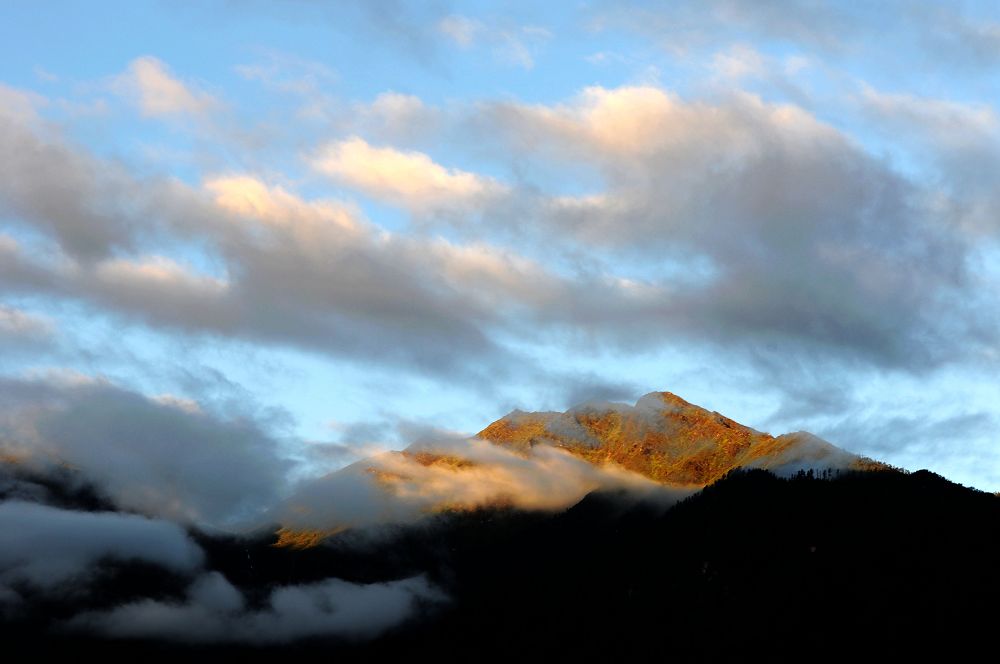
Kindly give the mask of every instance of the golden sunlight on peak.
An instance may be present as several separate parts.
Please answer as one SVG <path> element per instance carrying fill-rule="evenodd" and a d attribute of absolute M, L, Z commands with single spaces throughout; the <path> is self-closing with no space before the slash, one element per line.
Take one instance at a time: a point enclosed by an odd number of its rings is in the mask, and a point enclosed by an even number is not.
<path fill-rule="evenodd" d="M 301 550 L 311 548 L 317 546 L 327 538 L 345 530 L 339 529 L 327 531 L 311 530 L 297 530 L 281 527 L 276 533 L 277 539 L 271 546 L 278 548 L 287 548 L 297 550 Z"/>

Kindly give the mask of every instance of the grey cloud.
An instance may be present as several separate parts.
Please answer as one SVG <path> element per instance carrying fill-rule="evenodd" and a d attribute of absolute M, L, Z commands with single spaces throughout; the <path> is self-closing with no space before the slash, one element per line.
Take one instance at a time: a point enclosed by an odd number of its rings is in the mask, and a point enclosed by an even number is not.
<path fill-rule="evenodd" d="M 733 40 L 750 35 L 761 38 L 778 40 L 808 48 L 834 52 L 843 50 L 865 25 L 857 17 L 858 8 L 805 0 L 711 0 L 706 2 L 676 2 L 668 3 L 642 2 L 623 5 L 612 3 L 600 3 L 593 19 L 594 26 L 607 28 L 620 27 L 643 34 L 665 48 L 678 51 L 714 44 L 725 39 Z"/>
<path fill-rule="evenodd" d="M 459 435 L 428 422 L 395 416 L 388 413 L 383 413 L 371 419 L 331 423 L 330 427 L 336 433 L 330 441 L 312 441 L 305 444 L 302 449 L 306 464 L 302 471 L 306 486 L 313 479 L 344 468 L 356 462 L 364 464 L 367 459 L 390 450 L 403 448 L 412 443 L 421 441 L 446 440 Z M 368 486 L 363 482 L 358 485 L 367 494 Z M 302 490 L 301 482 L 297 490 Z"/>
<path fill-rule="evenodd" d="M 404 0 L 347 0 L 337 3 L 317 2 L 313 0 L 307 0 L 282 7 L 280 12 L 276 12 L 273 3 L 261 2 L 246 3 L 254 13 L 273 14 L 276 20 L 325 25 L 337 32 L 348 30 L 354 34 L 361 31 L 373 44 L 400 52 L 426 66 L 433 66 L 438 60 L 438 37 L 434 30 L 437 21 L 446 14 L 450 3 L 443 0 L 415 3 Z M 232 20 L 231 12 L 226 12 L 226 20 Z M 240 6 L 241 12 L 247 11 L 247 6 Z"/>
<path fill-rule="evenodd" d="M 340 431 L 339 439 L 342 445 L 383 443 L 395 440 L 398 432 L 397 423 L 390 418 L 366 421 L 358 421 L 345 424 Z"/>
<path fill-rule="evenodd" d="M 880 91 L 869 87 L 864 89 L 860 98 L 861 109 L 866 119 L 886 137 L 892 137 L 899 149 L 919 163 L 921 170 L 927 172 L 938 188 L 933 192 L 943 220 L 973 234 L 995 235 L 1000 226 L 1000 181 L 996 175 L 1000 167 L 1000 118 L 990 105 L 963 103 L 951 100 Z"/>
<path fill-rule="evenodd" d="M 483 365 L 499 372 L 505 352 L 491 337 L 490 327 L 499 320 L 492 308 L 508 278 L 477 267 L 475 253 L 468 259 L 445 243 L 400 236 L 386 239 L 370 228 L 346 234 L 325 219 L 314 218 L 298 227 L 288 223 L 265 228 L 214 207 L 204 194 L 170 181 L 139 181 L 125 177 L 117 168 L 91 158 L 53 138 L 41 137 L 41 130 L 20 119 L 0 115 L 0 160 L 18 171 L 0 179 L 0 201 L 15 218 L 53 236 L 60 248 L 50 260 L 29 254 L 11 238 L 0 236 L 0 272 L 5 278 L 0 287 L 10 293 L 41 293 L 82 300 L 155 326 L 294 346 L 337 356 L 413 366 L 427 372 L 478 375 Z M 194 274 L 164 258 L 142 255 L 140 249 L 157 240 L 210 242 L 228 271 L 227 279 Z M 485 294 L 449 277 L 441 268 L 457 261 L 471 285 L 488 289 Z M 294 208 L 278 212 L 292 222 L 303 212 Z M 108 259 L 113 249 L 139 258 Z"/>
<path fill-rule="evenodd" d="M 781 396 L 778 406 L 766 419 L 767 426 L 786 431 L 808 428 L 801 423 L 823 416 L 834 417 L 858 410 L 861 405 L 851 387 L 859 377 L 872 378 L 872 371 L 866 366 L 831 366 L 827 363 L 819 364 L 798 357 L 772 353 L 755 353 L 753 363 L 755 378 L 745 389 L 760 391 L 778 391 Z"/>
<path fill-rule="evenodd" d="M 47 263 L 0 239 L 2 289 L 83 301 L 100 311 L 172 332 L 290 346 L 340 358 L 457 379 L 485 387 L 517 379 L 538 383 L 553 378 L 514 349 L 535 343 L 632 351 L 667 345 L 714 345 L 744 359 L 767 354 L 920 370 L 974 355 L 996 341 L 986 295 L 974 293 L 968 267 L 968 240 L 948 225 L 917 183 L 909 182 L 842 134 L 795 107 L 770 105 L 745 94 L 711 101 L 685 100 L 655 88 L 592 89 L 565 104 L 537 108 L 513 102 L 475 106 L 465 129 L 489 135 L 516 161 L 540 156 L 560 168 L 596 169 L 607 190 L 594 198 L 552 198 L 527 182 L 465 229 L 467 244 L 453 244 L 418 233 L 383 233 L 346 207 L 307 200 L 248 178 L 228 182 L 253 189 L 236 191 L 229 209 L 203 192 L 170 182 L 131 181 L 124 199 L 113 183 L 72 197 L 108 196 L 107 209 L 125 214 L 120 223 L 82 214 L 73 228 L 115 229 L 134 250 L 116 259 L 79 247 L 47 222 L 37 224 L 60 240 L 66 254 Z M 196 241 L 208 249 L 218 270 L 208 275 L 155 256 L 156 232 L 171 242 Z M 127 213 L 153 204 L 159 210 L 153 230 L 136 231 Z M 602 114 L 601 96 L 634 94 L 617 108 L 638 113 L 631 118 Z M 516 229 L 512 251 L 480 243 L 484 237 L 501 237 L 497 227 Z M 14 133 L 44 144 L 37 128 L 19 118 Z"/>
<path fill-rule="evenodd" d="M 15 348 L 37 348 L 50 344 L 55 334 L 55 326 L 50 319 L 18 308 L 7 306 L 0 302 L 0 347 Z"/>
<path fill-rule="evenodd" d="M 97 181 L 85 180 L 91 189 L 72 192 L 68 199 L 86 208 L 86 201 L 95 196 L 123 217 L 106 219 L 75 211 L 70 227 L 93 238 L 106 232 L 132 247 L 147 246 L 159 232 L 179 242 L 195 239 L 210 244 L 224 268 L 223 275 L 200 275 L 165 258 L 132 252 L 129 257 L 95 260 L 112 247 L 81 248 L 44 220 L 23 216 L 55 234 L 65 253 L 47 262 L 29 254 L 9 240 L 0 249 L 11 258 L 0 266 L 11 277 L 1 285 L 12 292 L 42 293 L 87 302 L 105 311 L 165 329 L 294 346 L 326 354 L 472 380 L 481 385 L 504 378 L 509 368 L 522 363 L 499 339 L 514 334 L 532 338 L 573 328 L 583 342 L 607 336 L 634 336 L 637 327 L 622 328 L 609 318 L 636 314 L 636 302 L 610 280 L 599 278 L 572 279 L 547 270 L 547 266 L 483 244 L 457 245 L 423 236 L 387 235 L 357 219 L 346 227 L 332 221 L 338 215 L 353 216 L 350 210 L 333 211 L 327 203 L 302 201 L 284 191 L 241 179 L 223 180 L 222 186 L 254 188 L 231 194 L 263 198 L 266 209 L 221 210 L 203 194 L 176 183 L 131 181 L 125 197 L 113 177 L 106 187 L 99 176 L 109 170 L 88 163 L 76 169 Z M 156 208 L 161 225 L 136 230 L 128 210 Z M 47 166 L 35 173 L 32 198 L 45 196 Z M 40 142 L 36 128 L 20 124 L 14 132 Z M 65 144 L 56 145 L 59 155 L 70 150 Z M 67 163 L 86 162 L 86 157 L 76 156 Z M 63 166 L 55 158 L 52 173 Z"/>
<path fill-rule="evenodd" d="M 966 67 L 970 66 L 987 68 L 995 66 L 1000 59 L 1000 23 L 990 17 L 977 16 L 961 3 L 946 3 L 922 2 L 905 7 L 904 13 L 918 30 L 918 38 L 922 47 L 936 56 L 931 60 Z"/>
<path fill-rule="evenodd" d="M 370 457 L 332 473 L 300 482 L 287 500 L 272 511 L 272 519 L 291 531 L 332 532 L 347 528 L 369 527 L 412 522 L 445 507 L 471 508 L 497 504 L 508 504 L 529 510 L 558 510 L 571 506 L 592 491 L 600 489 L 625 489 L 668 504 L 687 494 L 683 491 L 668 489 L 642 476 L 612 465 L 596 466 L 563 450 L 543 445 L 535 447 L 527 457 L 484 441 L 440 433 L 416 441 L 404 452 L 387 452 Z M 429 463 L 434 458 L 443 458 L 442 463 Z"/>
<path fill-rule="evenodd" d="M 6 500 L 43 504 L 48 501 L 49 495 L 48 489 L 42 484 L 27 478 L 19 477 L 13 473 L 7 472 L 8 463 L 4 462 L 0 467 L 0 500 Z"/>
<path fill-rule="evenodd" d="M 285 489 L 286 473 L 291 467 L 282 444 L 253 421 L 222 419 L 193 408 L 181 401 L 155 400 L 102 381 L 72 377 L 60 380 L 0 379 L 0 437 L 7 452 L 28 458 L 26 463 L 45 465 L 50 460 L 72 464 L 86 478 L 94 482 L 122 507 L 210 526 L 221 526 L 254 523 L 262 510 L 277 501 Z"/>
<path fill-rule="evenodd" d="M 972 443 L 973 439 L 980 439 L 995 427 L 995 416 L 986 412 L 966 412 L 943 416 L 933 412 L 922 412 L 918 414 L 868 417 L 863 416 L 846 418 L 826 428 L 826 435 L 837 440 L 851 441 L 854 448 L 868 450 L 872 456 L 877 457 L 886 453 L 906 453 L 915 449 L 925 453 L 925 459 L 932 460 L 938 456 L 947 456 L 954 451 L 948 448 Z"/>
<path fill-rule="evenodd" d="M 58 289 L 55 268 L 33 257 L 29 257 L 27 253 L 15 239 L 0 232 L 0 292 L 7 293 L 22 293 L 43 292 Z"/>
<path fill-rule="evenodd" d="M 373 31 L 393 47 L 403 49 L 426 63 L 432 60 L 437 44 L 437 40 L 433 30 L 438 18 L 442 16 L 447 7 L 446 3 L 434 2 L 415 5 L 401 0 L 377 0 L 374 2 L 364 1 L 345 4 L 356 9 Z"/>
<path fill-rule="evenodd" d="M 78 512 L 19 501 L 0 501 L 0 588 L 7 586 L 9 591 L 25 584 L 32 588 L 52 591 L 70 582 L 82 587 L 81 580 L 102 560 L 130 561 L 134 560 L 154 564 L 178 573 L 191 573 L 200 567 L 203 556 L 201 550 L 177 524 L 136 515 L 104 512 Z"/>
<path fill-rule="evenodd" d="M 323 441 L 306 443 L 303 455 L 311 469 L 323 469 L 327 471 L 342 467 L 364 455 L 371 450 L 363 445 L 355 445 Z"/>
<path fill-rule="evenodd" d="M 946 84 L 950 79 L 987 75 L 1000 59 L 1000 24 L 988 3 L 944 3 L 931 0 L 892 0 L 876 3 L 841 3 L 806 0 L 681 0 L 674 2 L 597 3 L 590 24 L 604 30 L 618 29 L 643 37 L 664 50 L 692 59 L 692 53 L 701 54 L 747 42 L 776 42 L 789 47 L 795 52 L 813 55 L 827 64 L 845 64 L 845 72 L 860 60 L 897 80 L 908 78 L 922 88 L 929 81 Z"/>
<path fill-rule="evenodd" d="M 261 644 L 284 643 L 306 638 L 357 638 L 374 637 L 414 616 L 422 604 L 444 600 L 443 595 L 422 576 L 382 583 L 356 584 L 337 579 L 331 579 L 308 585 L 279 587 L 272 591 L 264 608 L 253 610 L 247 608 L 242 594 L 221 575 L 214 572 L 205 575 L 192 584 L 185 604 L 146 600 L 121 606 L 110 611 L 85 614 L 76 617 L 67 624 L 68 629 L 93 631 L 110 637 L 152 639 L 192 643 L 244 643 Z"/>
<path fill-rule="evenodd" d="M 446 129 L 444 120 L 446 115 L 440 108 L 427 105 L 418 96 L 391 91 L 381 93 L 369 102 L 348 103 L 340 99 L 321 94 L 304 94 L 297 115 L 306 120 L 320 121 L 334 130 L 330 133 L 341 136 L 364 136 L 374 144 L 388 144 L 398 147 L 423 147 Z"/>
<path fill-rule="evenodd" d="M 29 104 L 26 110 L 14 113 L 8 108 L 0 109 L 0 211 L 5 215 L 4 224 L 39 231 L 46 242 L 34 242 L 29 257 L 13 237 L 0 233 L 0 275 L 10 278 L 5 288 L 22 287 L 66 291 L 65 280 L 75 278 L 77 270 L 114 255 L 129 255 L 169 239 L 183 245 L 210 223 L 212 207 L 189 188 L 170 177 L 136 176 L 134 165 L 96 157 L 66 137 L 57 127 L 40 117 Z M 0 85 L 0 98 L 28 98 L 29 94 Z"/>
<path fill-rule="evenodd" d="M 232 300 L 227 303 L 241 319 L 232 320 L 233 327 L 243 327 L 250 335 L 269 340 L 290 340 L 302 346 L 349 357 L 365 357 L 392 364 L 410 364 L 427 371 L 459 373 L 469 366 L 465 360 L 472 357 L 491 364 L 502 352 L 485 330 L 491 315 L 439 281 L 434 267 L 416 254 L 421 248 L 404 239 L 383 244 L 331 245 L 318 256 L 302 244 L 286 242 L 264 247 L 244 246 L 231 248 L 243 270 Z"/>
<path fill-rule="evenodd" d="M 420 515 L 420 506 L 397 500 L 375 481 L 367 469 L 372 463 L 372 459 L 365 459 L 318 478 L 308 479 L 299 483 L 285 504 L 276 506 L 272 513 L 272 520 L 292 529 L 331 531 L 347 527 L 362 527 L 390 523 L 415 521 Z"/>
<path fill-rule="evenodd" d="M 531 192 L 491 211 L 485 221 L 508 226 L 511 215 L 545 222 L 522 225 L 517 250 L 531 256 L 556 241 L 563 252 L 571 242 L 600 269 L 564 274 L 514 253 L 483 245 L 455 245 L 417 235 L 385 235 L 355 217 L 352 226 L 334 224 L 331 210 L 255 181 L 223 180 L 222 187 L 252 187 L 270 209 L 220 209 L 203 194 L 175 184 L 149 186 L 146 194 L 131 193 L 130 200 L 159 201 L 165 223 L 177 237 L 208 240 L 226 273 L 202 276 L 169 261 L 148 257 L 55 267 L 39 264 L 8 245 L 11 288 L 83 300 L 159 328 L 284 345 L 484 384 L 483 377 L 502 380 L 521 360 L 501 339 L 540 341 L 566 340 L 578 346 L 608 345 L 629 350 L 664 344 L 712 342 L 828 355 L 918 369 L 948 361 L 976 344 L 990 343 L 990 328 L 967 296 L 966 244 L 925 207 L 922 192 L 840 134 L 797 108 L 769 105 L 743 94 L 713 103 L 682 100 L 654 88 L 594 89 L 570 103 L 543 109 L 510 103 L 477 106 L 478 127 L 507 138 L 516 155 L 537 154 L 564 164 L 592 163 L 608 184 L 604 196 L 567 202 Z M 640 272 L 675 263 L 674 277 L 628 281 L 613 276 L 620 257 Z M 626 102 L 618 111 L 639 114 L 627 119 L 600 105 L 617 95 Z M 84 229 L 104 221 L 83 216 L 74 227 Z"/>
<path fill-rule="evenodd" d="M 850 9 L 827 3 L 810 0 L 766 0 L 762 2 L 750 0 L 713 0 L 710 13 L 719 26 L 736 25 L 767 38 L 777 39 L 824 49 L 839 49 L 844 47 L 844 41 L 854 34 L 862 23 Z"/>
<path fill-rule="evenodd" d="M 641 388 L 633 384 L 621 381 L 609 381 L 597 375 L 590 374 L 572 377 L 568 377 L 560 382 L 564 385 L 565 395 L 563 399 L 565 409 L 589 402 L 634 402 L 642 392 Z"/>
<path fill-rule="evenodd" d="M 128 187 L 128 179 L 120 169 L 87 157 L 67 147 L 60 139 L 32 130 L 22 118 L 0 113 L 0 210 L 11 216 L 28 220 L 54 235 L 67 251 L 87 259 L 107 255 L 112 249 L 130 248 L 133 222 L 124 213 L 135 203 Z"/>
<path fill-rule="evenodd" d="M 30 454 L 22 450 L 9 450 L 0 444 L 0 501 L 18 501 L 34 503 L 51 507 L 95 512 L 99 511 L 108 512 L 115 511 L 115 505 L 103 492 L 77 470 L 64 465 L 53 465 L 31 458 Z"/>
<path fill-rule="evenodd" d="M 360 420 L 342 423 L 335 427 L 338 433 L 335 444 L 348 448 L 361 449 L 379 447 L 383 448 L 401 445 L 418 439 L 431 438 L 440 435 L 453 435 L 437 425 L 423 421 L 395 416 L 390 413 L 382 413 L 377 417 L 366 420 Z"/>
<path fill-rule="evenodd" d="M 680 99 L 656 87 L 592 89 L 570 104 L 543 109 L 508 103 L 494 105 L 490 111 L 493 125 L 506 131 L 514 149 L 562 163 L 578 163 L 582 156 L 597 166 L 608 189 L 596 198 L 553 199 L 551 211 L 541 213 L 550 237 L 573 237 L 592 251 L 615 254 L 655 273 L 661 262 L 678 264 L 681 276 L 654 280 L 643 303 L 621 318 L 620 334 L 640 330 L 695 340 L 854 358 L 882 365 L 921 369 L 957 358 L 969 348 L 986 343 L 968 271 L 968 241 L 925 204 L 925 192 L 864 151 L 845 136 L 796 107 L 771 105 L 749 95 L 735 95 L 713 103 Z M 682 275 L 686 264 L 694 274 Z M 601 319 L 611 325 L 610 312 Z"/>
<path fill-rule="evenodd" d="M 859 409 L 845 417 L 817 426 L 816 430 L 826 438 L 860 453 L 912 470 L 928 468 L 956 481 L 970 482 L 983 489 L 999 486 L 1000 475 L 995 464 L 991 464 L 987 461 L 995 456 L 995 435 L 998 420 L 992 412 L 966 409 L 955 412 L 940 412 L 938 408 L 928 407 L 916 401 L 907 409 L 893 413 L 879 413 L 864 409 Z"/>

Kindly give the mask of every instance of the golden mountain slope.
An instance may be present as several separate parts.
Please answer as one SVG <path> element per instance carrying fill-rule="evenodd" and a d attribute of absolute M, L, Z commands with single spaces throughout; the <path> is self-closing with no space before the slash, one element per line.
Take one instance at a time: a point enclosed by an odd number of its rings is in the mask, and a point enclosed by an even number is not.
<path fill-rule="evenodd" d="M 546 444 L 562 448 L 593 463 L 614 463 L 663 483 L 703 485 L 714 481 L 736 467 L 760 467 L 774 470 L 872 468 L 882 465 L 851 454 L 807 433 L 794 433 L 776 437 L 754 430 L 717 413 L 696 406 L 669 392 L 654 392 L 643 397 L 633 406 L 609 403 L 579 406 L 564 413 L 550 412 L 529 413 L 516 411 L 493 423 L 477 434 L 479 438 L 528 454 L 535 445 Z"/>
<path fill-rule="evenodd" d="M 633 406 L 614 403 L 586 404 L 561 413 L 516 411 L 489 425 L 472 440 L 414 444 L 410 449 L 368 457 L 306 485 L 303 497 L 291 499 L 275 546 L 311 548 L 334 532 L 362 523 L 411 519 L 419 514 L 503 504 L 533 509 L 572 504 L 588 492 L 604 487 L 636 486 L 637 474 L 669 487 L 694 490 L 713 482 L 735 468 L 762 468 L 789 475 L 801 470 L 887 470 L 890 466 L 852 454 L 803 431 L 776 437 L 745 426 L 729 418 L 694 405 L 668 392 L 654 392 L 643 397 Z M 340 505 L 369 508 L 360 521 L 355 510 L 338 511 Z M 561 454 L 549 448 L 558 448 L 569 454 Z"/>

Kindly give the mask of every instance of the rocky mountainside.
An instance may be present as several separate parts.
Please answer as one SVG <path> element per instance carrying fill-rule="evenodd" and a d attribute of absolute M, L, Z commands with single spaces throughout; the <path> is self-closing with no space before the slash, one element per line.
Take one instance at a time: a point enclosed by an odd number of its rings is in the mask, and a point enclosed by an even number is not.
<path fill-rule="evenodd" d="M 766 470 L 783 477 L 806 471 L 825 478 L 845 471 L 890 470 L 890 466 L 847 452 L 805 431 L 775 436 L 752 429 L 718 413 L 696 406 L 669 392 L 653 392 L 642 397 L 634 406 L 620 403 L 587 403 L 562 413 L 513 411 L 468 440 L 458 437 L 417 441 L 407 449 L 374 455 L 302 486 L 275 514 L 283 546 L 310 547 L 340 530 L 376 523 L 407 521 L 444 510 L 464 510 L 503 505 L 529 509 L 561 510 L 572 506 L 590 492 L 622 489 L 659 492 L 662 499 L 673 503 L 737 470 Z M 367 500 L 357 500 L 359 486 Z M 353 510 L 340 510 L 339 505 L 353 505 Z"/>
<path fill-rule="evenodd" d="M 613 403 L 584 404 L 562 413 L 514 411 L 478 433 L 479 438 L 524 453 L 539 445 L 553 445 L 596 464 L 613 463 L 662 483 L 685 485 L 704 485 L 715 481 L 736 468 L 762 468 L 781 474 L 803 470 L 870 470 L 886 468 L 883 464 L 847 452 L 809 433 L 799 432 L 775 436 L 752 429 L 718 413 L 696 406 L 669 392 L 653 392 L 639 399 L 635 406 Z"/>

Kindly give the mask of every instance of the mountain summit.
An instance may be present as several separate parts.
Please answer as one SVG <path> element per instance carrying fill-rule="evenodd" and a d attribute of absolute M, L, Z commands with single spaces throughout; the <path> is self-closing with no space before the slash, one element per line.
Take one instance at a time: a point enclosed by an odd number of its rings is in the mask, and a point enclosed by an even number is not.
<path fill-rule="evenodd" d="M 662 483 L 688 485 L 703 485 L 713 482 L 735 468 L 764 468 L 781 475 L 809 469 L 814 471 L 882 468 L 882 464 L 850 453 L 806 432 L 791 433 L 775 437 L 743 425 L 718 413 L 692 404 L 670 392 L 652 392 L 639 399 L 634 406 L 611 402 L 586 403 L 563 412 L 531 412 L 515 411 L 494 422 L 477 434 L 478 438 L 527 454 L 537 445 L 552 445 L 596 464 L 613 463 Z"/>
<path fill-rule="evenodd" d="M 312 546 L 338 531 L 374 523 L 409 522 L 428 514 L 452 510 L 465 511 L 502 505 L 529 510 L 563 511 L 593 492 L 623 490 L 674 502 L 738 469 L 757 469 L 788 477 L 805 470 L 825 477 L 828 471 L 889 469 L 886 465 L 847 452 L 805 431 L 774 437 L 692 404 L 669 392 L 652 392 L 633 405 L 606 402 L 581 404 L 564 412 L 512 412 L 471 438 L 440 436 L 417 441 L 405 450 L 382 452 L 328 474 L 302 483 L 274 513 L 274 521 L 281 524 L 281 544 L 299 547 Z"/>

